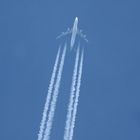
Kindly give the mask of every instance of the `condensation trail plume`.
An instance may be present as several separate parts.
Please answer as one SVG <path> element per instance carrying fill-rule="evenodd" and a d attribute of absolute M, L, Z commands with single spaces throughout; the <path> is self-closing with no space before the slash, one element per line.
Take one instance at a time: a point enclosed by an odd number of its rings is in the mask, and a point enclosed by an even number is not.
<path fill-rule="evenodd" d="M 68 107 L 66 120 L 65 129 L 64 136 L 64 140 L 68 140 L 70 125 L 71 119 L 73 107 L 73 100 L 75 92 L 76 88 L 75 90 L 76 84 L 76 80 L 78 71 L 78 67 L 79 55 L 79 45 L 77 51 L 76 56 L 74 68 L 72 80 L 71 90 L 70 94 L 69 103 Z"/>
<path fill-rule="evenodd" d="M 78 104 L 80 92 L 81 80 L 82 74 L 83 64 L 84 54 L 84 50 L 83 48 L 80 60 L 80 63 L 79 70 L 77 83 L 76 92 L 74 104 L 74 107 L 72 116 L 72 120 L 70 130 L 69 139 L 66 140 L 72 140 L 74 131 L 75 123 L 75 122 L 77 111 Z"/>
<path fill-rule="evenodd" d="M 38 136 L 38 140 L 42 140 L 44 132 L 46 119 L 47 119 L 49 107 L 51 99 L 52 92 L 55 80 L 57 70 L 60 54 L 60 47 L 59 47 L 56 58 L 53 70 L 52 75 L 48 89 L 48 94 L 47 95 L 45 104 L 43 112 L 42 119 L 40 124 L 40 128 Z"/>
<path fill-rule="evenodd" d="M 63 68 L 65 59 L 66 51 L 66 46 L 67 48 L 66 44 L 65 44 L 61 59 L 59 68 L 58 70 L 58 74 L 56 79 L 56 83 L 54 87 L 54 95 L 53 95 L 51 104 L 49 113 L 48 117 L 48 121 L 47 122 L 45 131 L 44 138 L 43 140 L 48 140 L 50 139 L 50 135 L 52 127 L 53 120 L 56 107 L 56 104 L 58 96 L 59 90 L 61 79 Z"/>

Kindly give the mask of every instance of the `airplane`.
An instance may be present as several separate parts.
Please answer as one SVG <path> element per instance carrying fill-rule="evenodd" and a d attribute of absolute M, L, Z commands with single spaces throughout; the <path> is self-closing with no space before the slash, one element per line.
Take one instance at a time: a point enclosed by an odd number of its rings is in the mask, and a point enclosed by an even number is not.
<path fill-rule="evenodd" d="M 74 21 L 74 23 L 72 29 L 68 28 L 66 32 L 61 32 L 63 33 L 59 35 L 56 39 L 60 38 L 69 34 L 71 34 L 70 46 L 71 50 L 72 50 L 75 43 L 76 37 L 78 35 L 82 38 L 87 42 L 88 42 L 87 37 L 86 39 L 86 35 L 83 34 L 81 29 L 80 31 L 78 28 L 78 17 L 76 17 Z"/>

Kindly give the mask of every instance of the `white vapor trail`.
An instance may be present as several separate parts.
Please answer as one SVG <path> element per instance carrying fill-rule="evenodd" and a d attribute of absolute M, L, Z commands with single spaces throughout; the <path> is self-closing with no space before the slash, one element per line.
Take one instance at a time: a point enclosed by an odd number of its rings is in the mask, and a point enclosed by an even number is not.
<path fill-rule="evenodd" d="M 65 129 L 64 136 L 64 140 L 68 140 L 69 134 L 70 125 L 72 113 L 73 108 L 74 96 L 76 88 L 76 82 L 78 70 L 78 66 L 79 56 L 79 45 L 77 51 L 76 56 L 74 68 L 72 80 L 71 90 L 70 94 L 69 103 L 68 107 L 66 120 Z"/>
<path fill-rule="evenodd" d="M 56 58 L 53 70 L 52 75 L 48 89 L 48 94 L 47 95 L 45 104 L 43 112 L 42 119 L 40 124 L 40 128 L 38 136 L 38 140 L 42 140 L 44 132 L 46 120 L 48 115 L 49 106 L 51 99 L 52 92 L 55 80 L 57 70 L 60 54 L 60 47 L 59 47 Z"/>
<path fill-rule="evenodd" d="M 72 140 L 74 131 L 75 123 L 75 122 L 77 111 L 78 104 L 80 92 L 81 80 L 82 74 L 83 64 L 84 54 L 84 50 L 83 48 L 80 60 L 80 63 L 79 70 L 77 83 L 76 92 L 74 104 L 74 107 L 72 117 L 70 129 L 69 139 L 67 140 Z"/>
<path fill-rule="evenodd" d="M 63 68 L 65 59 L 66 51 L 66 46 L 67 48 L 66 44 L 65 44 L 62 54 L 62 55 L 59 68 L 58 71 L 58 72 L 55 85 L 54 88 L 54 93 L 52 99 L 49 113 L 48 118 L 46 125 L 45 133 L 44 135 L 44 139 L 42 140 L 48 140 L 50 139 L 50 135 L 52 127 L 53 120 L 56 107 L 56 104 L 58 96 L 59 90 L 61 79 Z"/>

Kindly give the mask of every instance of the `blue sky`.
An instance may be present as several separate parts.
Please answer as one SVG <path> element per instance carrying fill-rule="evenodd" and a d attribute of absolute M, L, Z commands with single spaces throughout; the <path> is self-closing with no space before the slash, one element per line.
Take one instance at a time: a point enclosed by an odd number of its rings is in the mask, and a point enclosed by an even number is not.
<path fill-rule="evenodd" d="M 139 63 L 140 57 L 140 17 L 139 0 L 119 0 L 115 1 L 107 0 L 74 0 L 68 1 L 42 0 L 44 1 L 30 0 L 19 1 L 17 0 L 5 0 L 0 2 L 0 89 L 0 105 L 1 109 L 0 122 L 0 139 L 5 140 L 13 139 L 16 140 L 36 140 L 46 95 L 46 91 L 50 80 L 52 70 L 59 44 L 63 42 L 56 40 L 56 37 L 63 31 L 72 26 L 75 17 L 79 16 L 79 28 L 83 29 L 88 38 L 89 42 L 85 47 L 85 55 L 82 82 L 79 106 L 74 136 L 74 140 L 133 140 L 131 139 L 140 140 L 140 134 L 140 67 Z M 66 62 L 57 109 L 54 124 L 57 126 L 53 128 L 52 139 L 58 140 L 62 139 L 66 108 L 69 92 L 69 88 L 71 75 L 69 73 L 72 67 L 74 52 L 67 54 Z"/>

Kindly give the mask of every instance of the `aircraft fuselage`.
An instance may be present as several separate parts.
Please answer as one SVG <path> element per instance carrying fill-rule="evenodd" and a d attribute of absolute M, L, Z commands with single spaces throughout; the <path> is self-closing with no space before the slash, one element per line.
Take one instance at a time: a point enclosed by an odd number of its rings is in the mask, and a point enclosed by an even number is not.
<path fill-rule="evenodd" d="M 73 25 L 72 32 L 70 45 L 71 49 L 73 48 L 75 41 L 78 30 L 78 26 L 77 28 L 78 24 L 78 18 L 76 17 Z"/>

